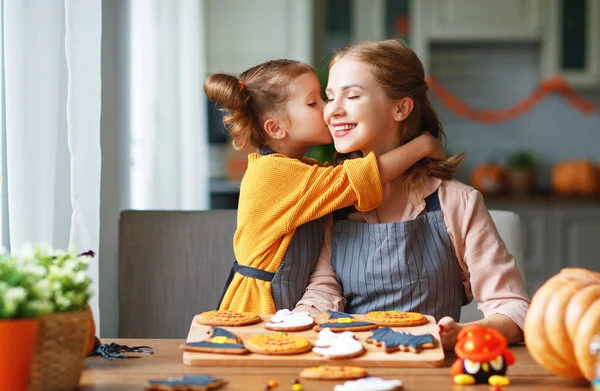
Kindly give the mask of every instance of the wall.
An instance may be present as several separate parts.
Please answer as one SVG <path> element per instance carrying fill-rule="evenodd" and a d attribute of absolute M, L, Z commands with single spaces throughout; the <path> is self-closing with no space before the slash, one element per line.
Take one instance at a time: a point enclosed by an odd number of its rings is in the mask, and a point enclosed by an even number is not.
<path fill-rule="evenodd" d="M 102 99 L 101 132 L 102 164 L 100 222 L 100 246 L 97 260 L 99 264 L 99 292 L 93 292 L 99 296 L 100 320 L 100 336 L 104 338 L 113 338 L 118 336 L 118 267 L 118 236 L 120 211 L 129 207 L 129 123 L 129 110 L 128 49 L 129 35 L 128 21 L 129 0 L 114 1 L 110 0 L 102 0 L 102 29 Z"/>
<path fill-rule="evenodd" d="M 465 151 L 467 155 L 458 178 L 469 183 L 469 174 L 475 165 L 490 160 L 502 162 L 511 151 L 523 148 L 532 150 L 539 158 L 541 166 L 537 179 L 538 185 L 549 187 L 552 164 L 564 159 L 586 157 L 600 162 L 600 114 L 585 115 L 574 109 L 559 95 L 551 95 L 528 114 L 515 120 L 492 125 L 463 120 L 447 109 L 430 93 L 433 103 L 441 118 L 448 140 L 448 149 L 454 153 Z M 431 72 L 442 85 L 473 108 L 502 108 L 510 106 L 531 93 L 540 80 L 539 47 L 534 44 L 476 44 L 450 45 L 433 45 L 431 60 Z M 582 93 L 582 95 L 600 105 L 600 90 Z"/>

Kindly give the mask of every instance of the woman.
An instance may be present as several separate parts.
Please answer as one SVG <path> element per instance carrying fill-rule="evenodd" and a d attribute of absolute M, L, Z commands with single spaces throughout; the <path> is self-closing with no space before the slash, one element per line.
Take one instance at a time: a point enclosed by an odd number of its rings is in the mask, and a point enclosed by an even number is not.
<path fill-rule="evenodd" d="M 437 320 L 444 348 L 452 348 L 463 325 L 458 323 L 461 307 L 475 298 L 485 318 L 477 323 L 497 329 L 505 335 L 510 343 L 521 341 L 524 320 L 529 304 L 514 258 L 509 254 L 497 231 L 480 193 L 468 186 L 452 179 L 463 156 L 456 156 L 444 161 L 423 160 L 409 169 L 406 174 L 383 187 L 383 201 L 375 210 L 362 213 L 346 210 L 336 212 L 325 228 L 330 230 L 305 294 L 298 304 L 304 309 L 311 307 L 322 311 L 328 309 L 357 313 L 379 310 L 415 311 L 434 316 Z M 327 92 L 328 100 L 324 115 L 334 139 L 336 150 L 346 158 L 374 153 L 378 155 L 407 142 L 427 131 L 441 140 L 444 136 L 441 124 L 426 95 L 427 87 L 421 62 L 412 50 L 397 40 L 361 43 L 347 48 L 336 54 L 331 61 Z"/>

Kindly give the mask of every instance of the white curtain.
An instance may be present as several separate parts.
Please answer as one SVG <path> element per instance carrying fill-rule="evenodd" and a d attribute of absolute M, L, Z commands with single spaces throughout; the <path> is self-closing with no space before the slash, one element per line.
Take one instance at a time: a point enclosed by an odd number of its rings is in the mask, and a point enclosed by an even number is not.
<path fill-rule="evenodd" d="M 100 122 L 101 100 L 100 77 L 101 21 L 101 0 L 3 0 L 3 25 L 4 132 L 6 143 L 1 151 L 6 154 L 6 168 L 8 216 L 3 219 L 8 222 L 3 228 L 11 241 L 3 245 L 15 249 L 26 243 L 44 242 L 56 248 L 65 248 L 71 244 L 83 251 L 98 251 L 99 239 L 100 173 Z M 98 302 L 98 263 L 90 265 L 90 274 L 94 282 L 94 295 L 90 303 L 99 325 Z"/>
<path fill-rule="evenodd" d="M 131 204 L 134 209 L 200 210 L 209 208 L 208 138 L 205 97 L 203 91 L 203 81 L 205 77 L 203 0 L 182 0 L 174 1 L 152 0 L 131 0 L 131 117 L 132 173 Z"/>

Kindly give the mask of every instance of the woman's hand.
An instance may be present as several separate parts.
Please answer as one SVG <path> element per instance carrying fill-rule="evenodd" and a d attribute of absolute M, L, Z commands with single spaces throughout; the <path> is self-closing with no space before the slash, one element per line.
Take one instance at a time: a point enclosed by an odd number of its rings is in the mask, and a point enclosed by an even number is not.
<path fill-rule="evenodd" d="M 420 137 L 422 137 L 426 143 L 429 152 L 426 157 L 436 160 L 446 160 L 446 152 L 445 148 L 441 142 L 441 141 L 431 135 L 429 132 L 425 131 Z"/>
<path fill-rule="evenodd" d="M 438 331 L 439 331 L 444 351 L 445 350 L 452 350 L 456 343 L 456 339 L 459 332 L 465 325 L 456 322 L 453 318 L 447 316 L 439 320 L 438 324 Z"/>

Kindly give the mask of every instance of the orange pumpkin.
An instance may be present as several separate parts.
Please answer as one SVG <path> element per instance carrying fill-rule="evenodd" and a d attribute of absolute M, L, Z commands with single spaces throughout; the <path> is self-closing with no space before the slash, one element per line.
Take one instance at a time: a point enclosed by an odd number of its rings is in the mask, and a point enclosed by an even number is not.
<path fill-rule="evenodd" d="M 591 196 L 600 194 L 600 167 L 590 160 L 572 160 L 559 163 L 553 168 L 552 177 L 552 184 L 554 189 L 557 194 L 567 196 L 573 196 L 577 195 L 584 196 Z"/>
<path fill-rule="evenodd" d="M 594 335 L 600 333 L 600 274 L 585 269 L 575 268 L 566 268 L 546 282 L 534 295 L 525 322 L 524 332 L 526 345 L 532 357 L 542 366 L 554 374 L 573 380 L 586 379 L 591 381 L 594 375 L 595 358 L 590 351 L 590 344 Z"/>
<path fill-rule="evenodd" d="M 498 194 L 505 190 L 506 186 L 506 173 L 503 167 L 497 164 L 491 163 L 486 163 L 478 166 L 475 169 L 472 173 L 471 178 L 472 186 L 484 194 Z"/>
<path fill-rule="evenodd" d="M 95 346 L 96 335 L 95 332 L 95 323 L 92 311 L 90 306 L 88 305 L 87 304 L 87 309 L 89 316 L 90 328 L 88 332 L 88 335 L 86 347 L 84 354 L 84 357 L 86 357 L 91 353 Z"/>

